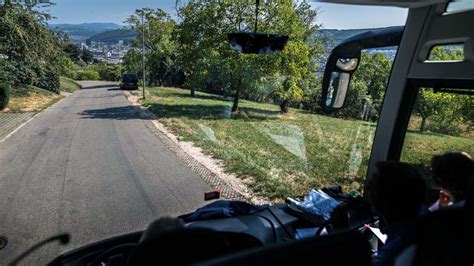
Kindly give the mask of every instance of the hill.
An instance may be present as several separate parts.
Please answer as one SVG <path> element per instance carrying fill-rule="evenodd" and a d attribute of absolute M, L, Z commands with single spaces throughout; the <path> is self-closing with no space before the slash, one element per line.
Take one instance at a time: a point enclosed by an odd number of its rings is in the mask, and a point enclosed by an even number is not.
<path fill-rule="evenodd" d="M 87 44 L 89 44 L 93 41 L 97 42 L 110 43 L 108 44 L 119 43 L 117 42 L 122 41 L 125 43 L 131 43 L 133 40 L 137 35 L 136 31 L 134 30 L 122 29 L 118 29 L 116 30 L 108 31 L 97 34 L 87 39 Z"/>
<path fill-rule="evenodd" d="M 122 28 L 123 27 L 119 25 L 114 23 L 84 23 L 80 24 L 49 24 L 49 28 L 50 28 L 56 31 L 61 31 L 67 33 L 70 39 L 75 42 L 85 42 L 89 38 L 100 33 L 108 31 L 115 30 Z"/>
<path fill-rule="evenodd" d="M 355 29 L 321 29 L 317 31 L 316 35 L 319 36 L 325 36 L 329 39 L 334 41 L 334 45 L 336 45 L 340 43 L 344 40 L 358 34 L 369 31 L 376 30 L 386 29 L 392 27 L 382 27 L 381 28 L 377 28 Z"/>

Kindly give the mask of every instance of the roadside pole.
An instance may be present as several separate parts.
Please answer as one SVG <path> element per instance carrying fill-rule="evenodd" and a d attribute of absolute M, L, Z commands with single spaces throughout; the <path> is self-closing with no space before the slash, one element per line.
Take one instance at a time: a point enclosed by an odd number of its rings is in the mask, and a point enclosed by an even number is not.
<path fill-rule="evenodd" d="M 145 66 L 145 40 L 144 21 L 144 10 L 140 10 L 141 14 L 142 30 L 142 64 L 143 82 L 142 86 L 143 90 L 143 99 L 145 99 L 145 85 L 146 81 Z"/>

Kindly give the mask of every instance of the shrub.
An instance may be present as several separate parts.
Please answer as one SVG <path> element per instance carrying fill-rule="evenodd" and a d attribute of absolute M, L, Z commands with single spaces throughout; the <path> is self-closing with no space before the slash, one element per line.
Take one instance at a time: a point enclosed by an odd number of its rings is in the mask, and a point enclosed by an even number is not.
<path fill-rule="evenodd" d="M 75 79 L 77 74 L 76 71 L 77 66 L 74 63 L 69 57 L 63 56 L 59 59 L 59 69 L 60 75 L 73 79 Z"/>
<path fill-rule="evenodd" d="M 84 70 L 86 71 L 81 71 L 77 73 L 77 79 L 80 80 L 99 80 L 100 78 L 100 76 L 98 72 L 93 70 Z"/>
<path fill-rule="evenodd" d="M 40 88 L 57 93 L 59 93 L 60 89 L 60 84 L 59 75 L 54 72 L 50 70 L 44 69 L 42 69 L 40 73 L 39 77 L 37 81 L 34 85 Z"/>
<path fill-rule="evenodd" d="M 460 128 L 458 119 L 454 117 L 438 115 L 433 115 L 435 116 L 430 117 L 429 121 L 427 124 L 427 130 L 441 134 L 445 134 L 454 136 L 458 136 L 462 133 L 462 129 Z"/>
<path fill-rule="evenodd" d="M 10 97 L 10 87 L 8 84 L 4 83 L 0 83 L 0 110 L 2 110 L 7 107 Z"/>

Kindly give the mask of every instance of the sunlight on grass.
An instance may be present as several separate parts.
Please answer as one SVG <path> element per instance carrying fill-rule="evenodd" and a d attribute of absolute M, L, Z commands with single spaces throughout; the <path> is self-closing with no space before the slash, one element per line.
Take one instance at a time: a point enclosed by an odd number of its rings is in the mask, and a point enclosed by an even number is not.
<path fill-rule="evenodd" d="M 80 85 L 73 80 L 66 77 L 62 77 L 61 75 L 60 80 L 60 90 L 63 91 L 71 93 L 76 91 L 81 89 Z"/>
<path fill-rule="evenodd" d="M 352 189 L 361 189 L 365 177 L 376 124 L 367 122 L 347 120 L 313 114 L 298 110 L 290 109 L 290 114 L 280 114 L 278 105 L 241 101 L 239 114 L 229 115 L 233 99 L 197 92 L 197 97 L 191 98 L 187 90 L 167 88 L 153 88 L 149 90 L 150 96 L 144 103 L 157 115 L 160 121 L 171 129 L 184 141 L 192 141 L 210 155 L 223 161 L 227 171 L 234 173 L 246 181 L 257 194 L 277 200 L 283 200 L 286 196 L 303 194 L 311 188 L 325 186 L 342 185 L 346 191 Z M 407 148 L 401 160 L 420 164 L 428 162 L 434 152 L 438 153 L 459 148 L 474 154 L 474 140 L 437 135 L 428 135 L 408 132 Z"/>
<path fill-rule="evenodd" d="M 39 112 L 53 104 L 64 97 L 49 91 L 45 90 L 32 86 L 25 86 L 27 87 L 13 88 L 11 92 L 11 98 L 8 107 L 13 112 Z"/>

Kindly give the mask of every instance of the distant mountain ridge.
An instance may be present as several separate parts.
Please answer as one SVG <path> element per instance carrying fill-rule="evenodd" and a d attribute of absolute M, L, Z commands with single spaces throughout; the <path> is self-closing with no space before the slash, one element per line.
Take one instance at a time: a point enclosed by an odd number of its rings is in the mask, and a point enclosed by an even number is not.
<path fill-rule="evenodd" d="M 103 23 L 91 22 L 93 23 L 69 24 L 49 24 L 50 29 L 66 32 L 71 40 L 75 42 L 85 42 L 89 43 L 93 41 L 109 43 L 116 43 L 120 40 L 127 42 L 131 42 L 136 36 L 136 32 L 132 32 L 128 30 L 124 30 L 124 26 L 119 25 L 115 23 Z M 331 42 L 330 49 L 344 40 L 353 36 L 371 30 L 382 29 L 384 28 L 367 28 L 365 29 L 321 29 L 316 32 L 316 36 L 326 36 Z"/>
<path fill-rule="evenodd" d="M 335 42 L 334 46 L 340 43 L 346 39 L 358 34 L 360 34 L 364 32 L 375 30 L 379 30 L 388 28 L 392 28 L 390 27 L 379 27 L 381 28 L 377 28 L 355 29 L 321 29 L 316 32 L 317 37 L 318 36 L 325 36 L 331 40 Z"/>
<path fill-rule="evenodd" d="M 137 35 L 136 31 L 135 30 L 127 29 L 115 29 L 117 30 L 113 30 L 104 32 L 94 35 L 87 39 L 87 44 L 90 44 L 92 41 L 105 43 L 112 44 L 119 43 L 117 42 L 122 41 L 125 43 L 130 43 L 134 40 Z"/>
<path fill-rule="evenodd" d="M 57 31 L 61 31 L 67 33 L 69 37 L 72 41 L 79 42 L 85 42 L 89 38 L 93 36 L 104 32 L 109 31 L 115 30 L 123 28 L 123 26 L 113 23 L 83 23 L 79 24 L 48 24 L 49 28 Z"/>

